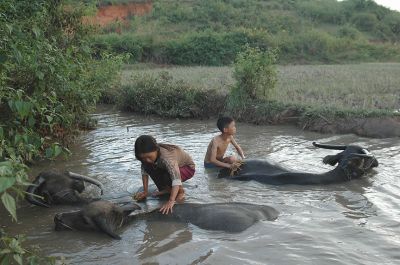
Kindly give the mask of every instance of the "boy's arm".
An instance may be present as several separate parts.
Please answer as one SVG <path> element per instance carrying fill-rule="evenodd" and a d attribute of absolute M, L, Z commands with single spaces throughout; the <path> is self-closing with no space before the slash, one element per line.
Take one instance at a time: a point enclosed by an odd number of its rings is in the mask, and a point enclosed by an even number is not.
<path fill-rule="evenodd" d="M 245 158 L 243 151 L 239 145 L 237 143 L 233 137 L 232 136 L 231 142 L 236 149 L 239 154 L 242 158 L 242 159 L 246 159 Z"/>
<path fill-rule="evenodd" d="M 227 168 L 231 168 L 231 164 L 225 163 L 220 161 L 216 158 L 217 152 L 217 145 L 215 141 L 216 140 L 213 140 L 210 157 L 209 159 L 211 163 L 215 164 L 217 166 Z"/>

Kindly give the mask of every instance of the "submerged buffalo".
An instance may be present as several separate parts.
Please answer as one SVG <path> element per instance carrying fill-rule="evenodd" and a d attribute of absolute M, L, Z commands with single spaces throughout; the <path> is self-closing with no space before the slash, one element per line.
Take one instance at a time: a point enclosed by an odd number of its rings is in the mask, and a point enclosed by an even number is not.
<path fill-rule="evenodd" d="M 368 172 L 373 168 L 378 166 L 378 162 L 374 156 L 367 150 L 359 146 L 354 145 L 344 146 L 318 144 L 313 142 L 314 147 L 336 150 L 344 150 L 336 155 L 329 155 L 324 158 L 322 162 L 333 166 L 337 165 L 333 170 L 320 174 L 300 172 L 295 172 L 270 162 L 263 160 L 246 160 L 238 170 L 232 174 L 229 169 L 224 169 L 220 170 L 218 177 L 225 177 L 237 180 L 254 180 L 262 183 L 274 185 L 295 184 L 305 185 L 316 184 L 326 184 L 337 183 L 359 178 Z"/>
<path fill-rule="evenodd" d="M 221 203 L 201 204 L 187 203 L 175 205 L 171 214 L 167 215 L 163 215 L 159 213 L 158 209 L 136 215 L 130 215 L 131 212 L 141 208 L 133 202 L 122 207 L 108 201 L 97 201 L 88 204 L 82 210 L 66 213 L 57 214 L 54 219 L 56 230 L 93 230 L 103 232 L 115 239 L 121 239 L 116 233 L 116 229 L 139 216 L 146 218 L 157 218 L 160 220 L 169 220 L 190 223 L 207 230 L 216 230 L 234 233 L 244 231 L 255 223 L 261 220 L 275 220 L 278 216 L 278 211 L 271 207 L 262 205 L 257 205 L 245 203 Z"/>
<path fill-rule="evenodd" d="M 141 207 L 135 203 L 131 203 L 127 205 L 120 206 L 111 202 L 103 200 L 99 200 L 90 203 L 84 206 L 82 210 L 57 214 L 54 219 L 56 231 L 67 230 L 93 230 L 106 233 L 106 234 L 115 239 L 121 239 L 121 237 L 114 232 L 129 221 L 128 215 L 132 212 L 141 209 Z"/>
<path fill-rule="evenodd" d="M 32 204 L 44 207 L 49 207 L 55 204 L 69 204 L 86 203 L 94 200 L 90 198 L 85 198 L 80 195 L 85 189 L 84 181 L 98 186 L 101 190 L 101 194 L 103 194 L 103 188 L 101 183 L 94 179 L 76 173 L 68 172 L 61 173 L 53 171 L 46 171 L 39 174 L 27 190 L 26 200 Z"/>

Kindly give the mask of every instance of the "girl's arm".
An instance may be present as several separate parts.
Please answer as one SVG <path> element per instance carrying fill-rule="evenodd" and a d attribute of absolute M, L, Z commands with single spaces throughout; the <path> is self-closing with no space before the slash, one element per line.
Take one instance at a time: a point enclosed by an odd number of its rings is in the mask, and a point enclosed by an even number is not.
<path fill-rule="evenodd" d="M 239 154 L 242 158 L 242 159 L 246 159 L 245 158 L 244 154 L 241 148 L 237 143 L 233 137 L 232 136 L 231 142 L 236 149 Z"/>
<path fill-rule="evenodd" d="M 135 194 L 133 198 L 138 201 L 145 200 L 148 194 L 148 180 L 149 176 L 147 174 L 143 174 L 142 172 L 143 191 L 144 192 L 139 192 Z"/>
<path fill-rule="evenodd" d="M 148 182 L 149 176 L 145 174 L 143 176 L 142 174 L 143 189 L 145 194 L 147 195 L 148 193 Z"/>
<path fill-rule="evenodd" d="M 168 214 L 170 211 L 172 214 L 172 209 L 175 203 L 175 200 L 177 196 L 180 186 L 181 185 L 175 185 L 177 186 L 172 186 L 170 197 L 168 202 L 163 205 L 161 209 L 160 207 L 160 212 L 162 212 L 162 214 Z"/>

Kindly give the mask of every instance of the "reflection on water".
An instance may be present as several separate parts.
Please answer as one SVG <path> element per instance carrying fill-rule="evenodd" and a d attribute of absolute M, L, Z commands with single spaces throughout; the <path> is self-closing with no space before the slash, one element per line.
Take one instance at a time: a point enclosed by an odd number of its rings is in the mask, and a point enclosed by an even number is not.
<path fill-rule="evenodd" d="M 140 218 L 121 230 L 122 241 L 117 241 L 100 234 L 85 232 L 53 232 L 53 215 L 58 212 L 72 210 L 68 206 L 46 209 L 24 205 L 19 210 L 19 222 L 15 224 L 4 218 L 5 212 L 1 211 L 1 226 L 6 226 L 9 233 L 25 233 L 30 243 L 39 245 L 46 254 L 65 256 L 73 264 L 267 264 L 399 264 L 400 230 L 400 186 L 399 179 L 400 139 L 370 139 L 347 135 L 325 135 L 303 131 L 297 128 L 280 126 L 256 126 L 238 123 L 237 140 L 248 158 L 266 158 L 296 170 L 318 172 L 330 170 L 331 166 L 322 164 L 322 157 L 336 151 L 313 148 L 312 141 L 342 144 L 358 144 L 369 148 L 381 162 L 375 173 L 362 179 L 340 184 L 321 186 L 270 186 L 255 182 L 243 182 L 216 178 L 216 172 L 203 170 L 203 159 L 209 141 L 217 132 L 215 121 L 179 120 L 168 120 L 122 113 L 109 109 L 101 109 L 94 115 L 99 121 L 98 129 L 82 135 L 75 145 L 71 147 L 73 154 L 69 160 L 43 163 L 32 169 L 32 175 L 49 168 L 67 169 L 96 178 L 104 183 L 106 196 L 113 197 L 134 192 L 141 186 L 140 165 L 134 158 L 133 147 L 134 140 L 141 134 L 153 134 L 158 141 L 178 144 L 190 153 L 197 165 L 195 176 L 185 184 L 187 200 L 191 202 L 246 202 L 270 205 L 280 211 L 280 217 L 274 222 L 260 222 L 239 234 L 231 234 L 202 230 L 190 224 Z M 155 200 L 148 200 L 146 207 L 154 207 L 159 203 Z M 89 186 L 88 194 L 97 192 L 96 188 Z"/>

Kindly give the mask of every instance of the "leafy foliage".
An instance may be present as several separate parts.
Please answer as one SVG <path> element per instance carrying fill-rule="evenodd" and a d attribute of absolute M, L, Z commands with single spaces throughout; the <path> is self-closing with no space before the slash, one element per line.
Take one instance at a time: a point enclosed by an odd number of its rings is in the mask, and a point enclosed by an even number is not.
<path fill-rule="evenodd" d="M 39 0 L 35 1 L 22 0 L 18 1 L 4 0 L 0 2 L 0 147 L 0 196 L 2 203 L 15 221 L 17 217 L 17 201 L 24 196 L 25 189 L 29 182 L 26 164 L 42 158 L 54 159 L 63 154 L 68 154 L 66 144 L 70 135 L 80 127 L 86 127 L 89 119 L 87 115 L 103 92 L 114 84 L 114 77 L 118 68 L 118 60 L 103 53 L 98 56 L 98 60 L 93 60 L 91 45 L 88 41 L 87 35 L 94 33 L 91 28 L 82 25 L 81 18 L 86 9 L 86 4 L 77 6 L 65 5 L 66 1 Z M 6 264 L 12 259 L 19 264 L 28 259 L 31 264 L 41 263 L 32 259 L 24 258 L 26 251 L 21 248 L 19 238 L 10 238 L 2 235 L 2 244 L 6 246 L 1 253 L 1 263 Z"/>
<path fill-rule="evenodd" d="M 236 84 L 233 88 L 232 93 L 239 93 L 246 98 L 253 100 L 258 99 L 268 99 L 270 94 L 273 90 L 277 81 L 277 73 L 275 64 L 277 60 L 277 51 L 266 51 L 264 52 L 257 48 L 252 48 L 247 46 L 245 50 L 237 55 L 234 67 L 234 77 L 236 80 Z"/>

